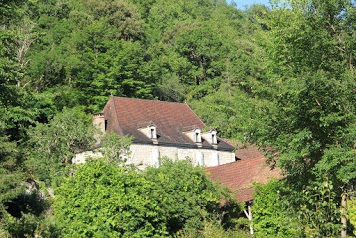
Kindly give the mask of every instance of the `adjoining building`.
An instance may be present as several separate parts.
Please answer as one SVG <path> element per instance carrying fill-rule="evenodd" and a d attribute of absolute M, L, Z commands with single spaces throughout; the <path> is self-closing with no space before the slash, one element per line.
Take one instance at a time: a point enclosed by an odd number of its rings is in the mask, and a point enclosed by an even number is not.
<path fill-rule="evenodd" d="M 253 200 L 254 190 L 254 183 L 267 183 L 271 179 L 280 179 L 283 177 L 281 171 L 278 167 L 271 168 L 266 157 L 259 151 L 257 147 L 251 145 L 244 148 L 236 150 L 235 154 L 237 161 L 223 165 L 206 168 L 205 170 L 210 178 L 227 186 L 233 191 L 236 191 L 236 198 L 238 202 L 250 202 Z"/>
<path fill-rule="evenodd" d="M 271 168 L 266 157 L 259 151 L 257 147 L 251 145 L 245 148 L 237 150 L 235 153 L 237 161 L 217 166 L 206 168 L 205 170 L 210 178 L 226 186 L 236 193 L 236 198 L 238 202 L 244 202 L 245 206 L 244 213 L 250 222 L 250 234 L 254 233 L 252 220 L 253 220 L 251 205 L 253 203 L 254 195 L 254 183 L 266 183 L 271 179 L 279 179 L 283 178 L 280 168 Z"/>

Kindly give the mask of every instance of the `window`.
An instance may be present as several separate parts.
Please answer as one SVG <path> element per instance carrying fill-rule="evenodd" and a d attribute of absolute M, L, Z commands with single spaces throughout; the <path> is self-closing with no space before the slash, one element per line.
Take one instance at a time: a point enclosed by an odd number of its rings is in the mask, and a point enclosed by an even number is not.
<path fill-rule="evenodd" d="M 214 130 L 210 130 L 211 140 L 211 144 L 213 145 L 217 145 L 217 134 L 216 130 L 212 129 Z"/>
<path fill-rule="evenodd" d="M 157 135 L 156 126 L 152 125 L 148 126 L 148 137 L 151 139 L 157 139 Z"/>
<path fill-rule="evenodd" d="M 220 161 L 218 152 L 214 152 L 213 154 L 212 152 L 211 159 L 212 157 L 211 166 L 215 166 L 220 165 Z"/>
<path fill-rule="evenodd" d="M 201 135 L 201 130 L 197 128 L 197 129 L 194 130 L 194 142 L 197 143 L 201 143 L 202 142 Z"/>
<path fill-rule="evenodd" d="M 203 166 L 205 165 L 204 160 L 204 155 L 201 151 L 197 151 L 196 154 L 196 162 L 199 166 Z"/>
<path fill-rule="evenodd" d="M 159 166 L 159 164 L 160 152 L 158 148 L 152 148 L 151 157 L 151 165 L 154 167 L 158 168 Z"/>

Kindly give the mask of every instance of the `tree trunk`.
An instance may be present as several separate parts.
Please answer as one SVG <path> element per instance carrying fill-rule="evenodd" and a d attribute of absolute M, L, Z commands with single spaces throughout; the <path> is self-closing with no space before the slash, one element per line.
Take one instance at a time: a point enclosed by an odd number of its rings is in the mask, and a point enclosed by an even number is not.
<path fill-rule="evenodd" d="M 248 210 L 244 209 L 244 212 L 250 223 L 250 234 L 253 235 L 254 233 L 253 224 L 252 219 L 253 219 L 252 215 L 251 206 L 251 202 L 247 202 L 247 209 Z"/>
<path fill-rule="evenodd" d="M 248 210 L 250 217 L 250 234 L 253 235 L 254 234 L 253 223 L 253 218 L 251 209 L 251 205 L 248 206 Z"/>
<path fill-rule="evenodd" d="M 343 238 L 347 237 L 347 220 L 346 216 L 347 212 L 347 194 L 344 188 L 342 192 L 341 205 L 341 224 L 342 222 L 341 237 Z"/>

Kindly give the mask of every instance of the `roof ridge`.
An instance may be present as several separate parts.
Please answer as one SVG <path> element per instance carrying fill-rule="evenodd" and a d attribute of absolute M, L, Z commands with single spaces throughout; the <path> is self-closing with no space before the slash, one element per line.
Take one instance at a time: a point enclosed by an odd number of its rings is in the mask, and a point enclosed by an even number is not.
<path fill-rule="evenodd" d="M 192 109 L 188 104 L 186 104 L 190 110 L 200 121 L 204 126 L 205 128 L 206 126 L 205 124 L 200 118 Z"/>
<path fill-rule="evenodd" d="M 118 114 L 118 111 L 117 113 L 114 97 L 116 96 L 111 96 L 112 99 L 113 97 L 113 107 L 115 108 L 114 112 L 115 110 L 115 115 L 118 125 L 119 131 L 120 129 L 120 134 L 123 135 L 124 135 L 122 129 L 120 125 Z"/>
<path fill-rule="evenodd" d="M 114 98 L 119 98 L 123 99 L 136 100 L 144 101 L 159 102 L 163 103 L 176 104 L 186 105 L 190 108 L 188 104 L 187 103 L 177 102 L 164 101 L 160 100 L 151 99 L 135 98 L 124 97 L 118 96 L 111 96 Z"/>
<path fill-rule="evenodd" d="M 132 98 L 116 96 L 112 96 L 113 98 L 117 98 L 133 100 L 147 101 L 163 103 L 171 104 L 175 104 L 184 105 L 188 107 L 189 109 L 198 119 L 204 126 L 205 128 L 206 126 L 206 125 L 200 118 L 192 109 L 187 103 L 173 102 L 157 100 L 147 99 L 136 98 Z"/>

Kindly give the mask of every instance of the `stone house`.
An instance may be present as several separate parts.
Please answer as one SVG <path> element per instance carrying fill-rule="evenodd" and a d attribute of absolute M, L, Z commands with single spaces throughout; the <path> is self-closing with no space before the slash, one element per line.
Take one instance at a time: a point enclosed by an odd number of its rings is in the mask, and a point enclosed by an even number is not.
<path fill-rule="evenodd" d="M 128 135 L 132 136 L 133 140 L 130 148 L 131 152 L 127 159 L 127 163 L 136 165 L 143 169 L 148 166 L 155 166 L 159 164 L 159 159 L 163 157 L 168 157 L 172 159 L 185 159 L 188 157 L 192 160 L 194 164 L 208 167 L 220 165 L 235 161 L 234 147 L 219 138 L 216 130 L 207 128 L 200 118 L 196 115 L 188 105 L 184 103 L 168 102 L 152 100 L 137 99 L 111 96 L 101 113 L 97 113 L 94 117 L 93 124 L 103 133 L 113 132 L 122 135 Z M 86 157 L 95 155 L 95 152 L 85 152 L 75 156 L 72 163 L 84 163 Z"/>

